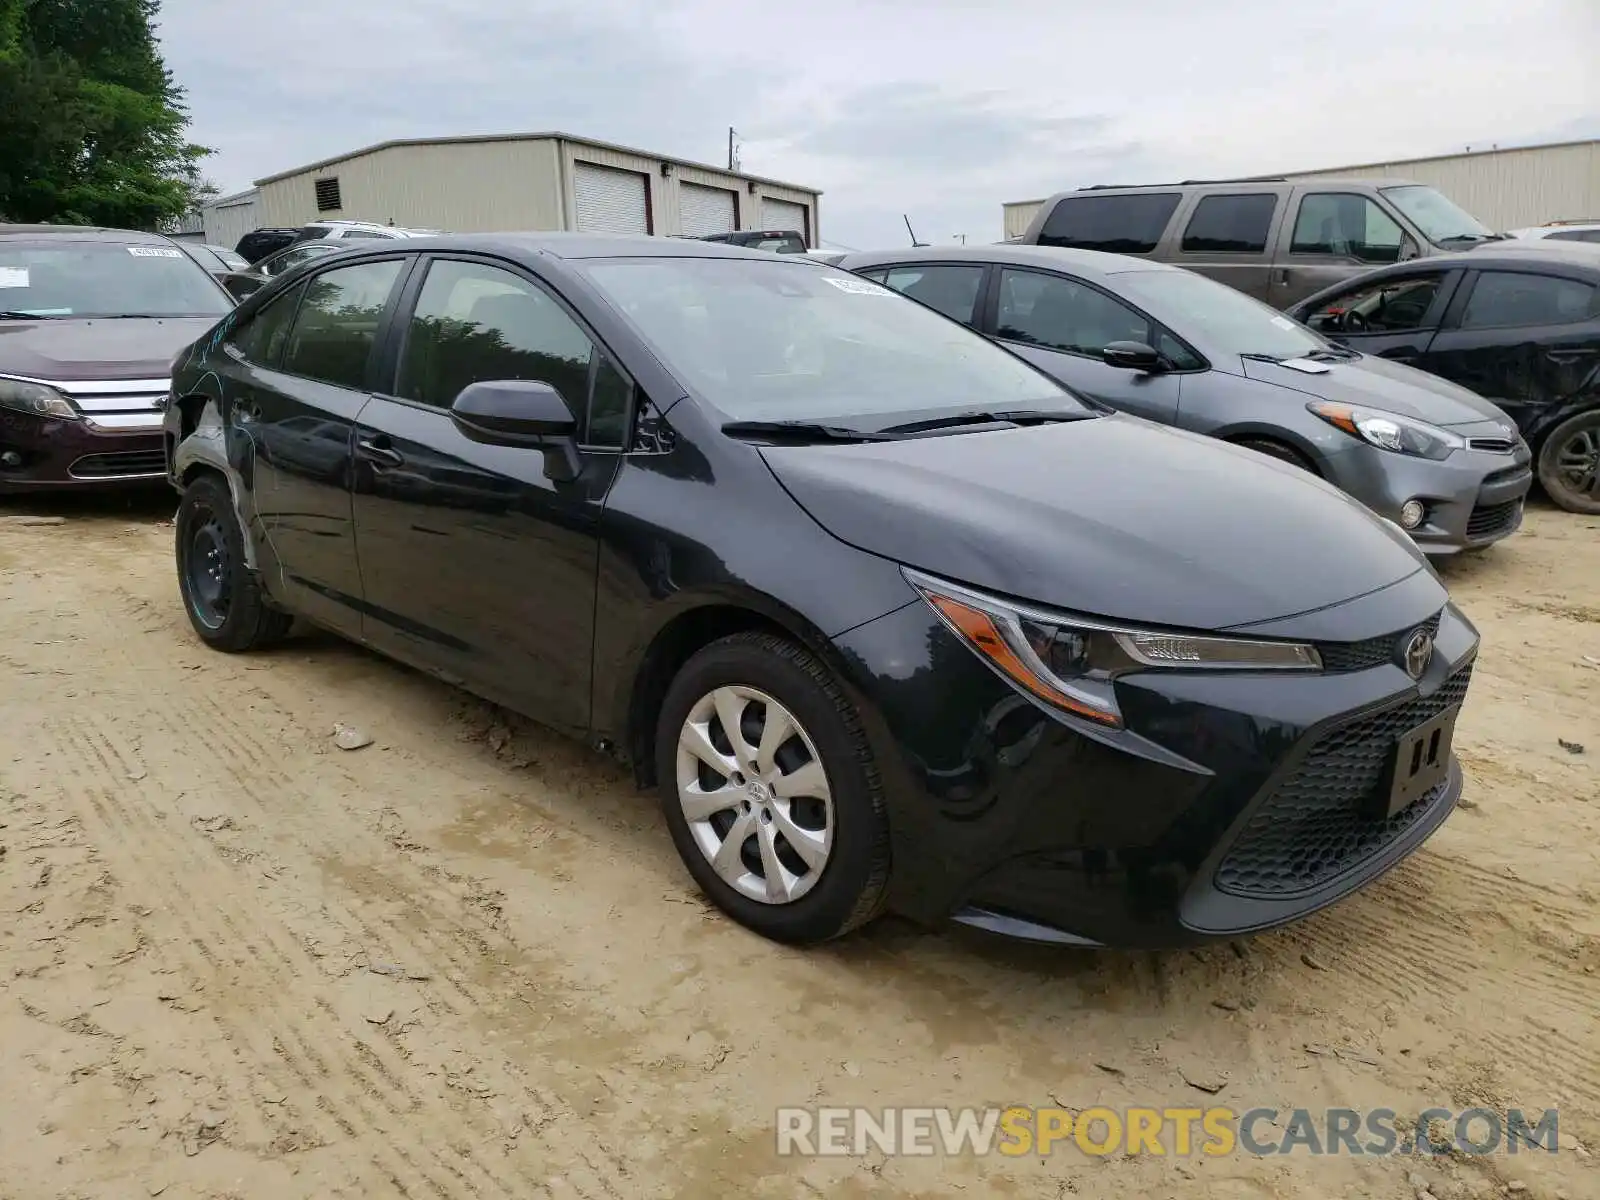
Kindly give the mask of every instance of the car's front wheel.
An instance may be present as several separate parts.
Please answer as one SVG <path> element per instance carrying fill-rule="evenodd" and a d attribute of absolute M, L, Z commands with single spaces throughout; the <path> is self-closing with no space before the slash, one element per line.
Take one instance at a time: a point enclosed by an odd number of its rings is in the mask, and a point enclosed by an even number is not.
<path fill-rule="evenodd" d="M 246 565 L 243 538 L 227 484 L 219 475 L 205 474 L 187 485 L 174 522 L 177 574 L 186 612 L 195 631 L 210 647 L 235 653 L 260 648 L 284 638 L 293 622 L 290 615 L 271 608 L 258 580 Z"/>
<path fill-rule="evenodd" d="M 1600 514 L 1600 410 L 1591 410 L 1573 416 L 1554 429 L 1545 440 L 1538 460 L 1538 473 L 1541 484 L 1552 500 L 1564 510 L 1591 515 Z"/>
<path fill-rule="evenodd" d="M 762 935 L 785 942 L 810 943 L 839 936 L 869 921 L 882 907 L 889 876 L 888 823 L 876 769 L 856 710 L 826 665 L 807 648 L 769 633 L 743 633 L 714 642 L 693 656 L 674 679 L 663 702 L 657 730 L 656 761 L 664 813 L 677 850 L 704 893 L 733 918 Z"/>

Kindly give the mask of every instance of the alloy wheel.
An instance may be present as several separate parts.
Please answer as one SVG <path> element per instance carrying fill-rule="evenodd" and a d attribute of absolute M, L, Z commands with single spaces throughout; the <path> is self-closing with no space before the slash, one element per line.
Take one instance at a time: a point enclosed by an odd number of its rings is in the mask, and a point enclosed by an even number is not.
<path fill-rule="evenodd" d="M 715 688 L 692 705 L 678 736 L 676 776 L 678 798 L 692 838 L 718 876 L 741 895 L 759 902 L 777 905 L 798 901 L 817 884 L 828 862 L 834 838 L 834 804 L 827 776 L 812 739 L 792 712 L 768 694 L 752 688 L 728 685 Z"/>
<path fill-rule="evenodd" d="M 1600 498 L 1600 427 L 1592 426 L 1576 430 L 1561 446 L 1556 457 L 1555 470 L 1562 484 L 1576 494 Z"/>

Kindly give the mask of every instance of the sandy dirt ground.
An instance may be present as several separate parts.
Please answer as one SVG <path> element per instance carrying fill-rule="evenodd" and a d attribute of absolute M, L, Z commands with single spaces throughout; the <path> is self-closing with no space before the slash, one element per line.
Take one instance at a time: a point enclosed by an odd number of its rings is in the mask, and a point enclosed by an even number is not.
<path fill-rule="evenodd" d="M 1600 521 L 1540 508 L 1511 542 L 1447 568 L 1453 594 L 1482 629 L 1485 644 L 1458 736 L 1470 798 L 1421 852 L 1366 892 L 1299 926 L 1247 942 L 1169 954 L 1085 953 L 1026 947 L 885 920 L 841 944 L 803 953 L 765 943 L 708 910 L 677 861 L 652 800 L 591 752 L 335 640 L 309 635 L 259 657 L 222 657 L 201 647 L 181 615 L 171 563 L 170 499 L 143 505 L 0 502 L 0 1197 L 524 1198 L 733 1197 L 1337 1197 L 1600 1196 L 1600 1109 Z M 1085 1157 L 776 1159 L 774 1109 L 817 1104 L 1230 1105 L 1561 1109 L 1561 1154 L 1431 1159 Z M 343 753 L 329 735 L 339 721 L 370 731 L 374 745 Z M 62 515 L 62 524 L 20 524 L 23 513 Z"/>

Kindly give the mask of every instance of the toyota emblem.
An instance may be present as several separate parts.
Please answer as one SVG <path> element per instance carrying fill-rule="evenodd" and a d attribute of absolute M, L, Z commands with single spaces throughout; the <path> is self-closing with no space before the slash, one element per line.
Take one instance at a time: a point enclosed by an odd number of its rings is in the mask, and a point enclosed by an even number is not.
<path fill-rule="evenodd" d="M 1411 635 L 1404 648 L 1403 655 L 1405 669 L 1413 679 L 1420 679 L 1431 661 L 1434 647 L 1433 637 L 1427 629 L 1418 629 Z"/>

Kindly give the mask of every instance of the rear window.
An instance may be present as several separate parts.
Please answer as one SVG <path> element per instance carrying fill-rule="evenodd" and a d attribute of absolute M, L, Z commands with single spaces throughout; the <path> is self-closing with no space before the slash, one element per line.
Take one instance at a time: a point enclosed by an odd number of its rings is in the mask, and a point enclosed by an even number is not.
<path fill-rule="evenodd" d="M 1109 253 L 1146 254 L 1155 249 L 1181 198 L 1180 192 L 1125 195 L 1073 196 L 1059 201 L 1046 221 L 1038 239 L 1040 245 L 1096 250 Z"/>

